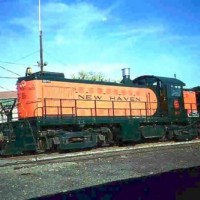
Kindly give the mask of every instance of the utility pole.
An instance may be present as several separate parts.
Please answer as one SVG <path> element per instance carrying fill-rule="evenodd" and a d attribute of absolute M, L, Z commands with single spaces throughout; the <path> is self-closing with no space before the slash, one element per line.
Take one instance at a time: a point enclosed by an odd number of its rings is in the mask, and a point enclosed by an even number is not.
<path fill-rule="evenodd" d="M 43 50 L 42 35 L 41 21 L 41 17 L 40 4 L 40 0 L 39 0 L 38 4 L 39 2 L 39 34 L 40 48 L 40 62 L 38 63 L 40 67 L 41 73 L 43 73 L 44 64 L 43 61 Z"/>

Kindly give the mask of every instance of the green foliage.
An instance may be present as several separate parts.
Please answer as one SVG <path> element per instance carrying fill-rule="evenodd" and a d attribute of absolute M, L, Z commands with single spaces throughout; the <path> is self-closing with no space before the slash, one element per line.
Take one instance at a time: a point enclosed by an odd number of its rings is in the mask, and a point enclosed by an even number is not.
<path fill-rule="evenodd" d="M 99 72 L 98 73 L 92 72 L 81 71 L 76 75 L 74 74 L 70 77 L 73 79 L 80 79 L 85 80 L 100 81 L 104 81 L 109 82 L 110 80 L 105 78 L 103 74 Z"/>

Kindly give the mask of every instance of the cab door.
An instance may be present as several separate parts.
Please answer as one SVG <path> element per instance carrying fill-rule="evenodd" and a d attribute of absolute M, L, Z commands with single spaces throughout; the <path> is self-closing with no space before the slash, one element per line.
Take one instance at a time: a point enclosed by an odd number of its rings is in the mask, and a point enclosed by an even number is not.
<path fill-rule="evenodd" d="M 168 95 L 167 93 L 168 99 L 168 108 L 169 116 L 172 117 L 178 118 L 184 115 L 185 113 L 183 101 L 183 95 L 182 86 L 176 85 L 169 85 L 167 86 L 168 90 Z"/>
<path fill-rule="evenodd" d="M 161 116 L 168 116 L 168 103 L 167 98 L 168 100 L 167 90 L 167 86 L 164 86 L 160 87 L 159 93 L 160 97 L 160 110 Z"/>

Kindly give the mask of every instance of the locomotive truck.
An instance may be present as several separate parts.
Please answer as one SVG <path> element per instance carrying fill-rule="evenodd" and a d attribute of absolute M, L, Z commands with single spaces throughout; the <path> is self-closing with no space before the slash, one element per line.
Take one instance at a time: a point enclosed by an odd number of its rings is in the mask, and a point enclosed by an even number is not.
<path fill-rule="evenodd" d="M 63 73 L 50 72 L 42 71 L 30 74 L 19 78 L 17 82 L 17 100 L 12 103 L 17 105 L 18 112 L 18 120 L 12 120 L 12 112 L 14 105 L 11 106 L 8 117 L 8 121 L 0 124 L 0 155 L 19 155 L 31 152 L 39 153 L 40 152 L 78 150 L 100 146 L 117 145 L 140 142 L 150 139 L 189 140 L 196 138 L 200 135 L 200 120 L 199 116 L 200 108 L 200 87 L 196 87 L 192 89 L 184 89 L 185 84 L 176 78 L 171 78 L 148 75 L 138 77 L 133 80 L 130 79 L 130 70 L 126 68 L 123 71 L 123 78 L 120 83 L 74 79 L 69 79 L 65 78 Z"/>

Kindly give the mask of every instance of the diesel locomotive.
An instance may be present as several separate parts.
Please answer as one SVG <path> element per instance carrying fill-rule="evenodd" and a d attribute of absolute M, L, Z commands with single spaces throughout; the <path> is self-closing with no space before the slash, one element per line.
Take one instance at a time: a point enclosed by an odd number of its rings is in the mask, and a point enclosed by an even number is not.
<path fill-rule="evenodd" d="M 7 115 L 8 121 L 0 124 L 0 155 L 18 155 L 30 152 L 37 152 L 56 151 L 60 152 L 70 150 L 78 150 L 100 146 L 116 145 L 128 143 L 142 142 L 149 138 L 175 140 L 190 140 L 196 138 L 200 135 L 200 87 L 196 87 L 192 89 L 184 89 L 185 84 L 176 78 L 171 78 L 148 75 L 141 76 L 132 80 L 130 78 L 130 70 L 126 68 L 123 71 L 123 78 L 120 83 L 74 79 L 66 79 L 63 73 L 59 73 L 42 71 L 34 73 L 29 73 L 17 80 L 17 99 L 10 108 Z M 16 104 L 18 111 L 18 120 L 12 120 L 12 111 L 15 105 Z"/>

